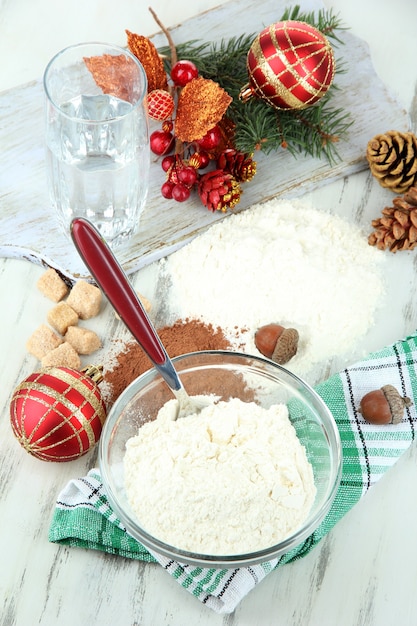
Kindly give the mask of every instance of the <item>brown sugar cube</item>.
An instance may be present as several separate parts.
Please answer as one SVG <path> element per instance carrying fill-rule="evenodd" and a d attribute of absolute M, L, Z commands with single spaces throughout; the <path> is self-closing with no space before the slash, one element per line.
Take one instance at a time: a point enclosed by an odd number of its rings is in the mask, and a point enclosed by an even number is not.
<path fill-rule="evenodd" d="M 146 312 L 149 313 L 151 310 L 152 306 L 150 300 L 148 299 L 143 295 L 139 292 L 137 292 L 137 294 Z"/>
<path fill-rule="evenodd" d="M 101 304 L 102 295 L 99 288 L 83 280 L 79 280 L 74 285 L 67 299 L 67 303 L 73 308 L 81 319 L 88 319 L 95 316 L 99 313 Z"/>
<path fill-rule="evenodd" d="M 51 326 L 56 330 L 63 335 L 66 333 L 69 326 L 74 325 L 78 323 L 79 318 L 77 314 L 72 307 L 65 302 L 59 303 L 49 311 L 47 315 L 47 319 Z"/>
<path fill-rule="evenodd" d="M 65 335 L 65 341 L 69 343 L 79 354 L 89 355 L 101 347 L 101 342 L 97 334 L 92 330 L 76 326 L 70 326 Z"/>
<path fill-rule="evenodd" d="M 46 354 L 41 360 L 42 367 L 66 367 L 79 370 L 81 366 L 81 361 L 79 356 L 75 349 L 67 342 L 62 343 L 56 348 Z"/>
<path fill-rule="evenodd" d="M 32 334 L 27 341 L 26 346 L 28 352 L 40 360 L 48 353 L 59 346 L 62 342 L 62 338 L 58 335 L 50 328 L 45 324 L 41 324 Z"/>
<path fill-rule="evenodd" d="M 58 302 L 66 296 L 68 292 L 68 287 L 58 274 L 53 268 L 49 268 L 37 281 L 37 287 L 43 294 L 54 302 Z"/>

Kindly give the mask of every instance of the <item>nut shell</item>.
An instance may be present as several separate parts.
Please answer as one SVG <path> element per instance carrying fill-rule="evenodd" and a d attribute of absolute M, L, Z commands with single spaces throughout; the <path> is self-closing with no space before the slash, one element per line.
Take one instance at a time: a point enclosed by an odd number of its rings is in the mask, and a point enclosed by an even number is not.
<path fill-rule="evenodd" d="M 282 365 L 286 363 L 296 354 L 298 347 L 299 334 L 297 330 L 292 328 L 284 329 L 278 340 L 271 358 L 275 362 Z"/>
<path fill-rule="evenodd" d="M 360 411 L 364 419 L 371 424 L 389 424 L 392 420 L 392 415 L 389 403 L 388 402 L 382 389 L 378 389 L 367 393 L 360 401 Z"/>
<path fill-rule="evenodd" d="M 261 327 L 256 331 L 255 336 L 255 344 L 258 350 L 266 357 L 271 359 L 277 344 L 277 342 L 284 330 L 284 327 L 276 323 L 272 323 Z"/>
<path fill-rule="evenodd" d="M 411 400 L 407 397 L 402 397 L 395 387 L 391 385 L 386 385 L 381 388 L 384 393 L 390 407 L 392 418 L 392 423 L 395 424 L 401 422 L 404 414 L 405 407 L 409 407 L 413 404 Z"/>
<path fill-rule="evenodd" d="M 298 346 L 299 335 L 297 330 L 292 328 L 287 329 L 277 323 L 272 323 L 261 327 L 255 332 L 255 344 L 258 350 L 266 357 L 281 365 L 286 363 L 296 354 Z"/>
<path fill-rule="evenodd" d="M 366 421 L 372 424 L 397 424 L 401 422 L 404 414 L 405 407 L 409 407 L 414 403 L 407 397 L 402 397 L 396 388 L 391 385 L 385 385 L 379 389 L 367 393 L 361 400 L 359 410 Z"/>

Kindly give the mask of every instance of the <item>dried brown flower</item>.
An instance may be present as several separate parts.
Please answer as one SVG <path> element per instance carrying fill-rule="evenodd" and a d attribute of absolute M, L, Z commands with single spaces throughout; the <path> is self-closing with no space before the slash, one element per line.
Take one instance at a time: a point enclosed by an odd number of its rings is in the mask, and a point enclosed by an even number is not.
<path fill-rule="evenodd" d="M 197 77 L 188 83 L 182 90 L 179 97 L 175 125 L 175 133 L 176 137 L 185 142 L 191 142 L 200 139 L 212 128 L 220 121 L 232 100 L 228 93 L 212 80 L 201 77 Z"/>
<path fill-rule="evenodd" d="M 112 95 L 126 101 L 131 101 L 132 97 L 131 90 L 131 86 L 133 82 L 132 78 L 136 69 L 134 61 L 122 54 L 116 55 L 104 54 L 100 56 L 88 57 L 84 57 L 84 61 L 88 69 L 91 73 L 97 85 L 102 89 L 103 93 Z"/>
<path fill-rule="evenodd" d="M 129 50 L 136 56 L 143 66 L 148 80 L 148 93 L 156 89 L 168 90 L 167 77 L 162 59 L 153 43 L 147 37 L 133 33 L 126 29 L 128 46 Z"/>

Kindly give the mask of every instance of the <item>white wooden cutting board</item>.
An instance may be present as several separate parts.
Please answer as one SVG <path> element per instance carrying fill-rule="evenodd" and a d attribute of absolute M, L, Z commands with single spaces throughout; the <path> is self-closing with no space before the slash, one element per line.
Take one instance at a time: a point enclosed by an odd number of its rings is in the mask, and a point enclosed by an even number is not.
<path fill-rule="evenodd" d="M 41 79 L 0 94 L 0 256 L 23 258 L 56 268 L 70 278 L 90 277 L 70 239 L 61 232 L 50 207 L 46 185 L 43 139 L 43 87 Z M 277 196 L 293 197 L 332 180 L 360 171 L 367 167 L 364 156 L 367 142 L 376 134 L 390 129 L 405 130 L 409 127 L 407 115 L 375 73 L 366 43 L 347 32 L 343 34 L 345 45 L 337 47 L 336 57 L 344 60 L 347 71 L 335 77 L 339 89 L 334 98 L 334 107 L 342 107 L 351 113 L 353 121 L 348 140 L 337 145 L 342 160 L 332 167 L 324 160 L 301 156 L 296 159 L 282 149 L 273 154 L 255 156 L 258 166 L 255 178 L 243 186 L 243 195 L 235 212 Z M 139 230 L 127 249 L 118 251 L 117 255 L 126 272 L 130 273 L 178 249 L 219 219 L 227 219 L 228 214 L 214 215 L 203 207 L 196 198 L 182 204 L 164 200 L 160 195 L 163 173 L 158 162 L 154 162 L 151 167 L 149 195 Z M 176 43 L 193 40 L 215 41 L 241 34 L 257 33 L 266 26 L 279 20 L 285 8 L 292 4 L 283 0 L 265 0 L 254 7 L 253 0 L 234 0 L 189 20 L 171 32 Z M 316 10 L 322 8 L 320 0 L 306 0 L 300 3 L 303 10 Z M 156 46 L 166 45 L 165 37 L 159 33 L 153 39 Z M 135 31 L 134 23 L 127 28 Z"/>

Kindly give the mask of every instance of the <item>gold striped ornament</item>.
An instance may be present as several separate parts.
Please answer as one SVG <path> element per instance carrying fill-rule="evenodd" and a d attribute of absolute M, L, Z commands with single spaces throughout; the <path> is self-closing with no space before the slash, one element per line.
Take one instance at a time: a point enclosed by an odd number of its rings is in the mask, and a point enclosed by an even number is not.
<path fill-rule="evenodd" d="M 106 416 L 106 409 L 98 385 L 102 378 L 102 366 L 89 366 L 81 371 L 63 367 L 51 367 L 40 370 L 31 374 L 17 386 L 13 393 L 10 405 L 10 419 L 13 432 L 24 449 L 40 460 L 61 462 L 75 459 L 83 455 L 95 445 L 99 439 Z"/>
<path fill-rule="evenodd" d="M 245 102 L 254 96 L 260 98 L 275 108 L 283 110 L 294 110 L 303 109 L 315 103 L 327 92 L 333 81 L 335 70 L 335 62 L 332 48 L 327 38 L 316 28 L 304 22 L 292 20 L 286 20 L 268 26 L 255 39 L 247 55 L 247 66 L 249 83 L 242 88 L 239 95 L 240 99 Z"/>

